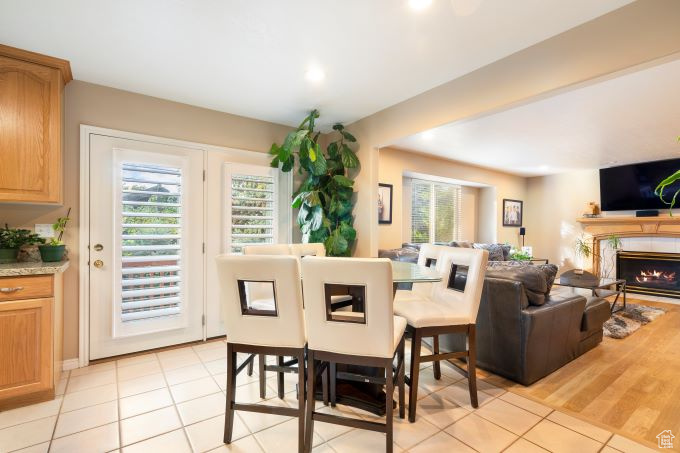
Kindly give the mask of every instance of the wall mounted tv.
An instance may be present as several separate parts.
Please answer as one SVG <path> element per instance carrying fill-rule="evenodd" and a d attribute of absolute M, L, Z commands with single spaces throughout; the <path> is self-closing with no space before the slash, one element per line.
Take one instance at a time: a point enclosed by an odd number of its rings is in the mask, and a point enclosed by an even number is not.
<path fill-rule="evenodd" d="M 658 197 L 654 194 L 654 190 L 660 181 L 680 169 L 680 159 L 664 160 L 600 169 L 600 188 L 601 210 L 606 211 L 661 209 L 666 209 L 669 207 L 661 202 Z"/>

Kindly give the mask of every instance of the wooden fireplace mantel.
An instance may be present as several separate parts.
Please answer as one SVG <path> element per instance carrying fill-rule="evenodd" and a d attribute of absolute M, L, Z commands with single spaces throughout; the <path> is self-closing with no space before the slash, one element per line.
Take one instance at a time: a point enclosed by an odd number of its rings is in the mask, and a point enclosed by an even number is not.
<path fill-rule="evenodd" d="M 645 237 L 649 236 L 668 237 L 680 237 L 680 216 L 672 217 L 668 215 L 663 216 L 653 217 L 615 216 L 592 218 L 580 218 L 575 220 L 581 224 L 584 232 L 592 237 L 593 257 L 592 269 L 599 274 L 600 264 L 600 241 L 605 240 L 613 235 L 620 237 Z"/>
<path fill-rule="evenodd" d="M 585 232 L 593 236 L 609 236 L 613 234 L 620 236 L 652 235 L 669 236 L 680 235 L 680 216 L 672 217 L 667 216 L 651 217 L 613 216 L 609 217 L 589 218 L 580 218 L 576 221 L 581 224 Z"/>

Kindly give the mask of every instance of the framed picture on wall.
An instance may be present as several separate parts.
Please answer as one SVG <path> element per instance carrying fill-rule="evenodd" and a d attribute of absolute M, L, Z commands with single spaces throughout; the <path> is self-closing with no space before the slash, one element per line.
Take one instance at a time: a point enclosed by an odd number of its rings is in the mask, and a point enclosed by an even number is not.
<path fill-rule="evenodd" d="M 392 203 L 393 185 L 387 184 L 379 183 L 378 196 L 378 214 L 379 224 L 392 224 Z"/>
<path fill-rule="evenodd" d="M 522 200 L 503 199 L 503 226 L 514 227 L 518 227 L 522 226 L 523 202 Z"/>

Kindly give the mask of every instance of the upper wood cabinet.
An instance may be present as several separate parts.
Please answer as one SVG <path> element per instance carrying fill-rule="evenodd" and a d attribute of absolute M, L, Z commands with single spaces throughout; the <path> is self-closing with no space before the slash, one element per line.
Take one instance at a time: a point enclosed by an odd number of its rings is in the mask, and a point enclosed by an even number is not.
<path fill-rule="evenodd" d="M 62 60 L 6 46 L 0 45 L 0 202 L 62 203 L 62 136 L 63 88 L 72 78 L 69 62 Z"/>

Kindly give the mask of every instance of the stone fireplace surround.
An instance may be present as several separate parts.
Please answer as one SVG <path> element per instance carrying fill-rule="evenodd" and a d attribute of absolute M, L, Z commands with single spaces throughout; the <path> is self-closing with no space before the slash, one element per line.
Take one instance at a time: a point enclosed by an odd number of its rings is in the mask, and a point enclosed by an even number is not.
<path fill-rule="evenodd" d="M 680 216 L 671 217 L 667 215 L 656 217 L 639 217 L 610 215 L 605 217 L 577 219 L 587 236 L 591 237 L 593 242 L 593 254 L 592 269 L 597 269 L 597 273 L 604 276 L 609 270 L 609 277 L 616 277 L 616 251 L 611 249 L 606 243 L 607 239 L 613 234 L 621 238 L 623 251 L 680 253 Z M 673 299 L 661 298 L 652 298 L 670 302 Z M 643 296 L 647 299 L 651 296 Z"/>

